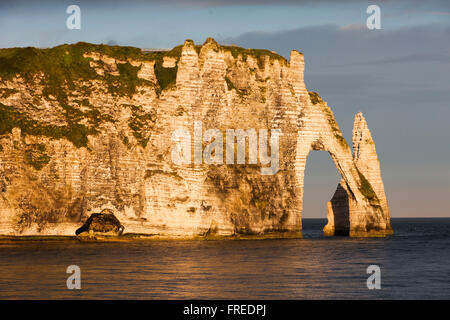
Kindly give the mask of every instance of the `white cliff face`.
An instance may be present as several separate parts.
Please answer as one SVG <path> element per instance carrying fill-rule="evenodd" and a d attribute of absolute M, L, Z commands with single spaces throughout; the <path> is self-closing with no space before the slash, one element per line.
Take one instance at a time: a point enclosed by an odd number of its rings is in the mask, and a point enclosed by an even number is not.
<path fill-rule="evenodd" d="M 353 130 L 353 135 L 352 139 L 353 143 L 353 150 L 355 163 L 360 172 L 362 173 L 371 184 L 380 202 L 380 204 L 383 210 L 385 220 L 389 222 L 390 218 L 389 209 L 384 189 L 384 185 L 381 176 L 380 165 L 376 151 L 375 145 L 365 119 L 361 112 L 355 115 Z"/>
<path fill-rule="evenodd" d="M 0 176 L 0 235 L 36 234 L 72 235 L 90 214 L 106 208 L 112 209 L 127 231 L 170 237 L 214 235 L 301 236 L 301 218 L 306 158 L 311 150 L 328 150 L 343 178 L 335 195 L 328 205 L 329 224 L 324 228 L 325 234 L 377 235 L 390 233 L 389 212 L 374 145 L 362 114 L 356 116 L 353 138 L 354 156 L 344 139 L 329 107 L 314 93 L 308 94 L 303 79 L 304 55 L 292 50 L 289 61 L 269 51 L 220 46 L 211 38 L 200 47 L 189 40 L 169 52 L 144 54 L 127 48 L 124 54 L 104 47 L 80 44 L 55 50 L 54 67 L 64 68 L 76 59 L 81 73 L 68 76 L 68 71 L 47 70 L 38 51 L 16 52 L 17 56 L 28 53 L 44 66 L 31 77 L 20 70 L 12 74 L 0 69 Z M 281 129 L 279 171 L 273 175 L 261 175 L 261 163 L 255 164 L 175 164 L 171 156 L 173 147 L 172 133 L 179 128 L 187 128 L 193 137 L 194 121 L 201 121 L 203 134 L 207 129 L 218 128 L 225 135 L 226 129 Z M 210 142 L 204 140 L 202 148 Z"/>
<path fill-rule="evenodd" d="M 359 178 L 358 191 L 363 194 L 363 199 L 358 201 L 355 194 L 355 189 L 351 187 L 344 179 L 341 180 L 333 197 L 327 205 L 329 222 L 324 229 L 325 234 L 332 235 L 337 234 L 341 234 L 353 236 L 382 236 L 392 234 L 393 230 L 390 224 L 390 215 L 380 171 L 380 167 L 378 157 L 375 149 L 375 145 L 362 113 L 358 113 L 355 117 L 353 132 L 353 161 Z"/>

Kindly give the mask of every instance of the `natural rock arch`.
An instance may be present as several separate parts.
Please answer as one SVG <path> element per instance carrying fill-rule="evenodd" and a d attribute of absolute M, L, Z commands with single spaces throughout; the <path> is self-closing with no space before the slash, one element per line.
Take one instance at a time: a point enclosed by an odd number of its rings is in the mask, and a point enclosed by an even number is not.
<path fill-rule="evenodd" d="M 302 211 L 304 183 L 304 172 L 308 155 L 311 150 L 323 150 L 329 153 L 342 178 L 332 198 L 327 204 L 327 213 L 328 223 L 324 228 L 324 234 L 329 235 L 374 236 L 391 234 L 389 210 L 380 173 L 379 162 L 377 157 L 374 143 L 363 115 L 359 112 L 355 117 L 353 132 L 353 153 L 344 138 L 334 118 L 332 111 L 322 99 L 315 93 L 309 93 L 310 98 L 306 99 L 302 113 L 302 124 L 299 128 L 295 168 L 300 186 L 301 209 Z"/>

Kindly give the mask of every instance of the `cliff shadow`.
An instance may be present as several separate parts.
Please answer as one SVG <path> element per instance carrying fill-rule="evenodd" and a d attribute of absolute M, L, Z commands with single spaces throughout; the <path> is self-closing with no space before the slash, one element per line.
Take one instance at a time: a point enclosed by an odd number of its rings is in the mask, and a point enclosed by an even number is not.
<path fill-rule="evenodd" d="M 335 193 L 333 197 L 330 201 L 332 210 L 331 214 L 333 215 L 334 227 L 334 236 L 349 236 L 350 225 L 349 212 L 350 211 L 349 204 L 349 200 L 347 191 L 343 188 L 341 184 L 339 183 Z"/>

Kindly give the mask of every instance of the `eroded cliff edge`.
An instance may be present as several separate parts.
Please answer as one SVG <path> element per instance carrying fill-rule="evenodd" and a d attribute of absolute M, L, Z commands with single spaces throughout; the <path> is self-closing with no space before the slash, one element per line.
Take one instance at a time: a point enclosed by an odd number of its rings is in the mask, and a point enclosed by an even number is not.
<path fill-rule="evenodd" d="M 392 233 L 389 212 L 374 144 L 365 120 L 360 114 L 356 115 L 353 136 L 353 153 L 343 137 L 330 108 L 316 93 L 308 92 L 303 81 L 304 55 L 292 50 L 289 61 L 270 51 L 218 45 L 213 39 L 209 39 L 200 47 L 189 40 L 169 51 L 143 52 L 138 48 L 86 44 L 64 45 L 49 49 L 23 48 L 0 49 L 0 235 L 34 234 L 71 235 L 91 213 L 112 208 L 127 231 L 165 236 L 240 235 L 256 235 L 264 237 L 301 236 L 301 219 L 305 163 L 310 150 L 325 150 L 329 152 L 343 178 L 328 206 L 328 224 L 324 229 L 325 235 L 346 234 L 352 236 L 378 236 Z M 281 129 L 279 169 L 275 175 L 260 175 L 261 164 L 223 165 L 198 164 L 176 165 L 171 158 L 173 131 L 181 127 L 192 129 L 194 121 L 201 121 L 204 128 L 217 128 L 224 133 L 228 128 Z"/>

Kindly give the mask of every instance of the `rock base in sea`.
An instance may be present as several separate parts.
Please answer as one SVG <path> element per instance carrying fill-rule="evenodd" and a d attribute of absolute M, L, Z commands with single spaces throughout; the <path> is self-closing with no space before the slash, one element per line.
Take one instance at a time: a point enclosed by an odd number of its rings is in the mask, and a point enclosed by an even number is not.
<path fill-rule="evenodd" d="M 111 211 L 112 210 L 105 209 L 100 213 L 96 213 L 92 214 L 80 228 L 76 230 L 75 234 L 78 236 L 87 236 L 92 237 L 99 236 L 119 236 L 123 234 L 124 228 L 119 221 Z"/>

